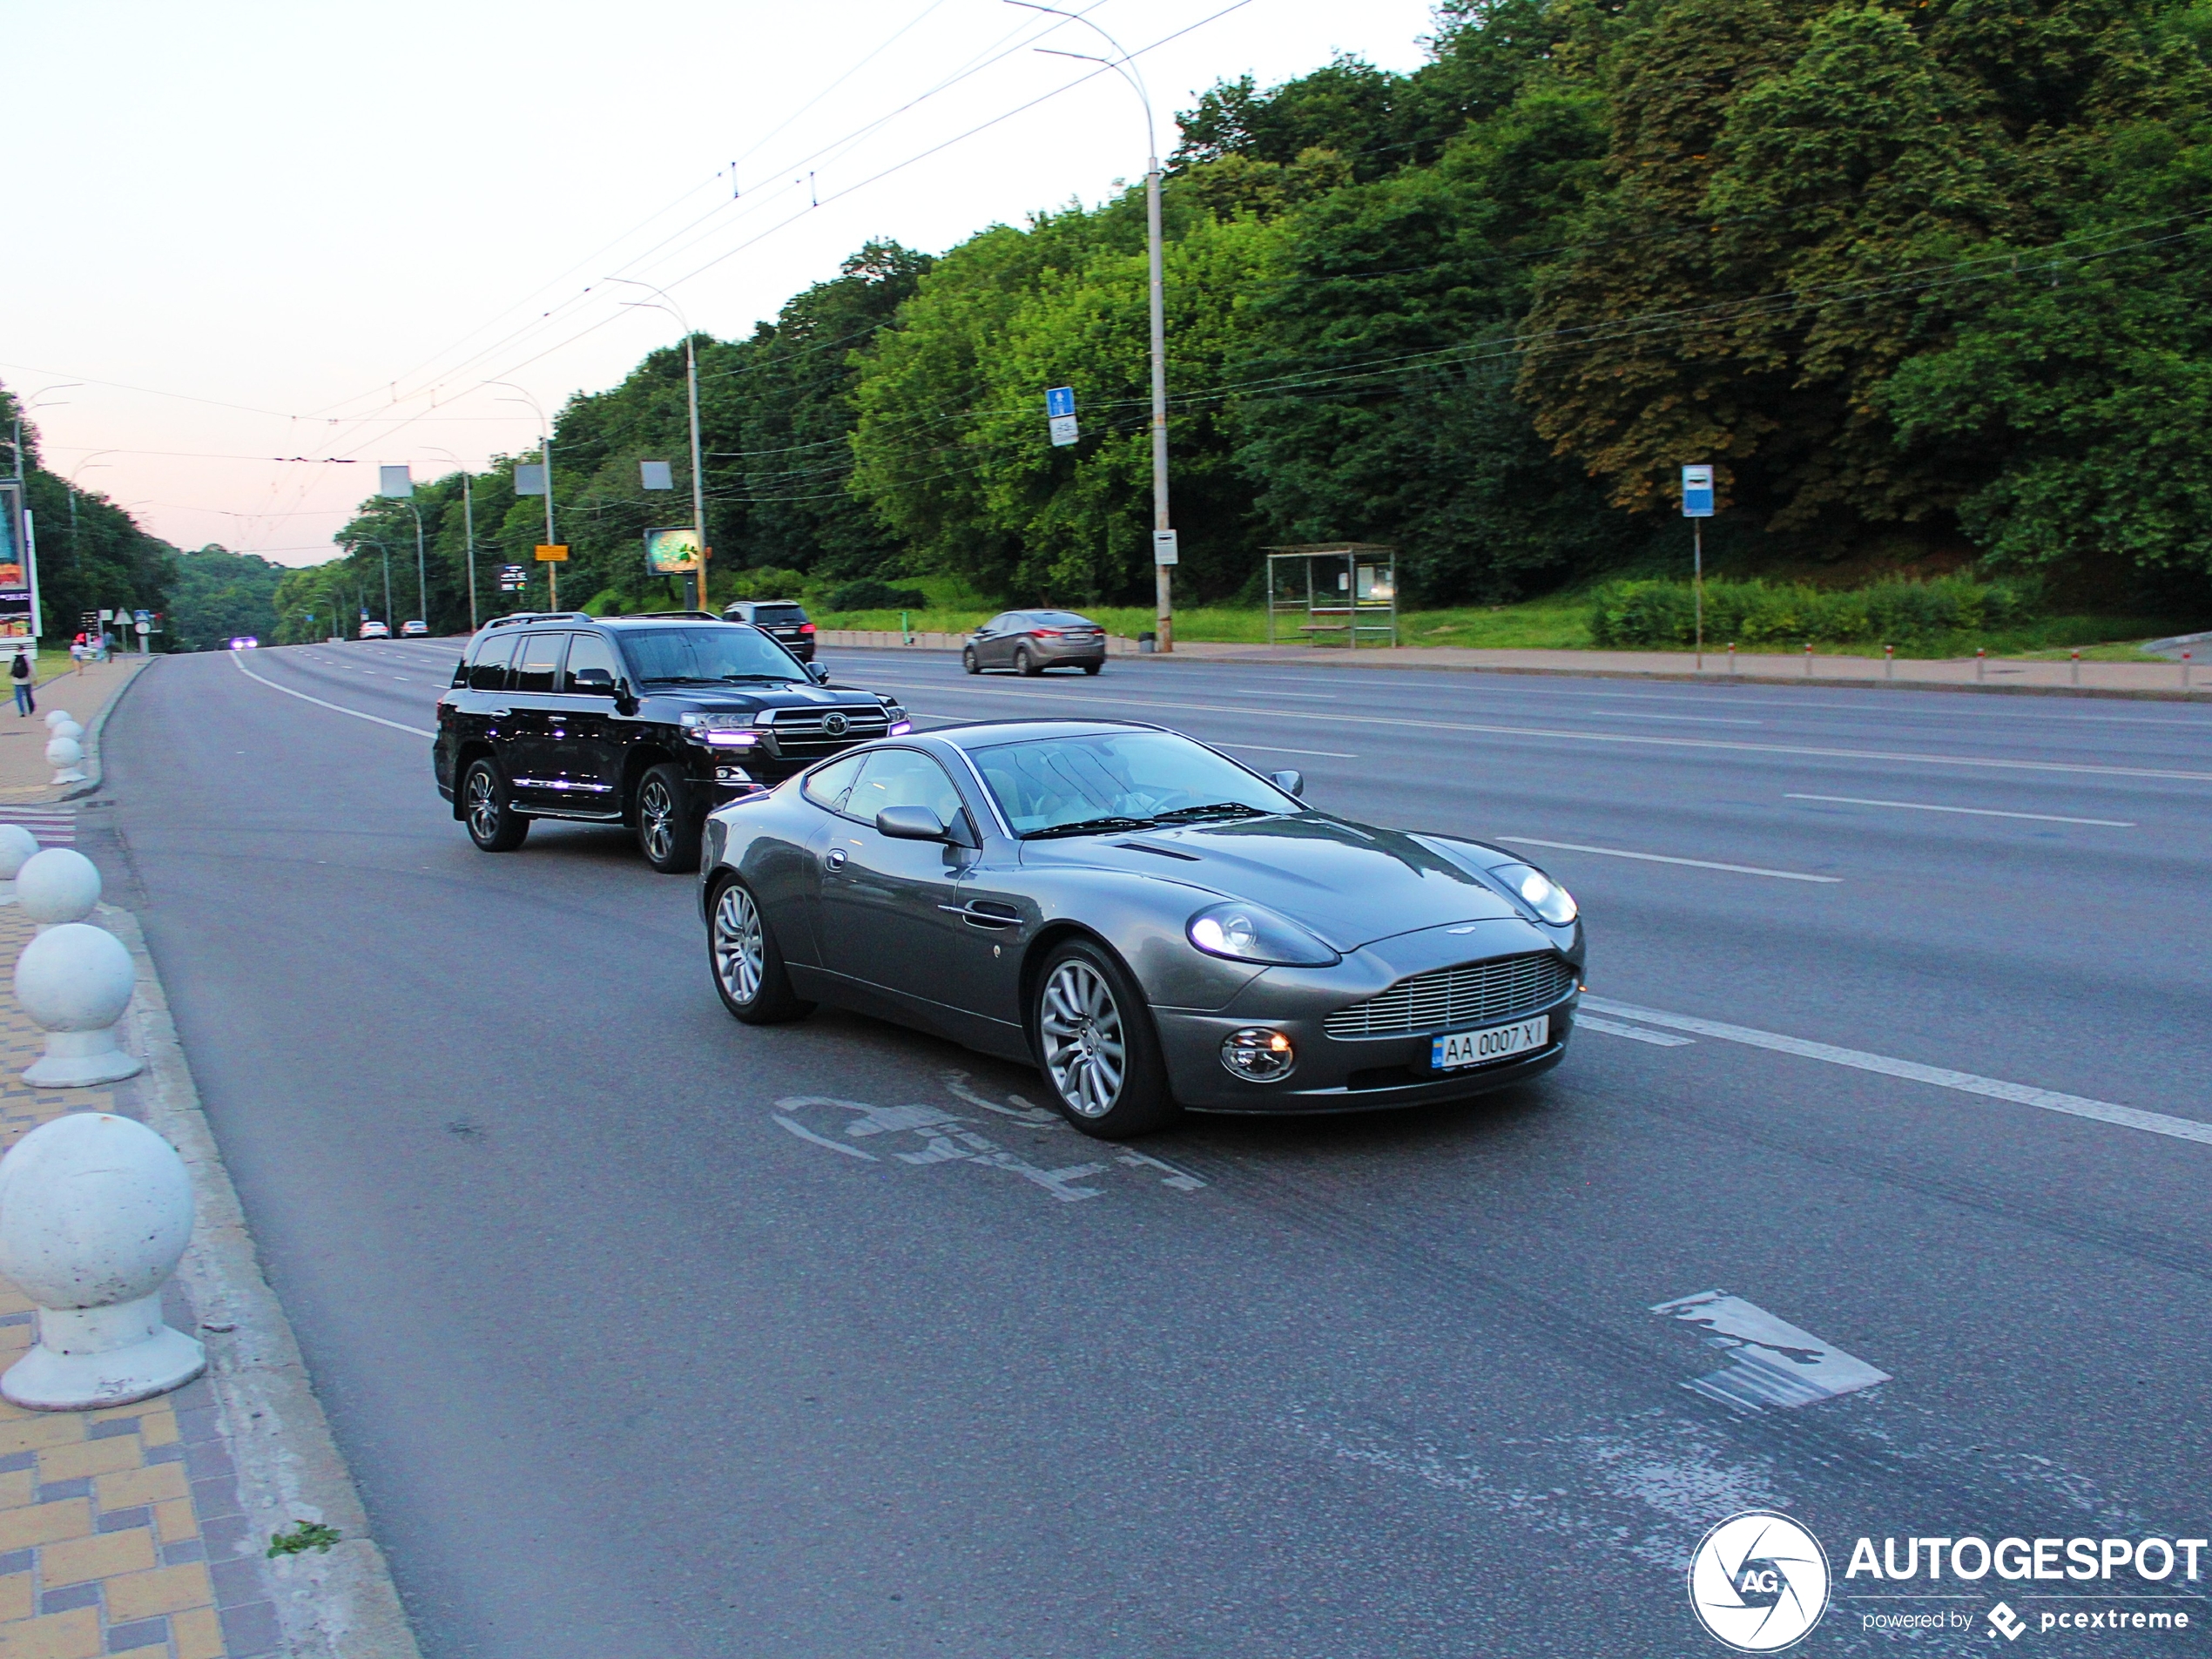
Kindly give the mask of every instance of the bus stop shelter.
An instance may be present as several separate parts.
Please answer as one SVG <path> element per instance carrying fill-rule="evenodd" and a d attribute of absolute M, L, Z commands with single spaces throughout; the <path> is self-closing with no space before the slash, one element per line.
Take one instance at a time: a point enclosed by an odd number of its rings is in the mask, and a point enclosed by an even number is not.
<path fill-rule="evenodd" d="M 1277 644 L 1279 631 L 1299 633 L 1308 643 L 1357 648 L 1361 643 L 1398 644 L 1394 546 L 1345 542 L 1268 548 L 1268 642 Z"/>

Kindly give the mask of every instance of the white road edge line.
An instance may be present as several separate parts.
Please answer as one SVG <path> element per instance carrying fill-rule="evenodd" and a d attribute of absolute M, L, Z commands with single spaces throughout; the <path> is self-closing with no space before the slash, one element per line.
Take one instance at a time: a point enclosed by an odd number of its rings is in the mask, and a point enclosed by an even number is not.
<path fill-rule="evenodd" d="M 1994 1079 L 1748 1028 L 1587 996 L 1581 1006 L 1609 1015 L 1742 1044 L 2166 1136 L 2212 1146 L 2212 1123 Z"/>
<path fill-rule="evenodd" d="M 1357 755 L 1339 752 L 1316 751 L 1273 745 L 1228 743 L 1222 743 L 1211 745 L 1217 748 L 1282 753 L 1312 757 L 1355 759 Z"/>
<path fill-rule="evenodd" d="M 1574 1022 L 1575 1031 L 1589 1030 L 1635 1040 L 1662 1047 L 1690 1046 L 1695 1041 L 1690 1038 L 1622 1024 L 1579 1011 Z"/>
<path fill-rule="evenodd" d="M 1784 799 L 1972 815 L 2111 827 L 2137 827 L 2135 822 L 2040 813 L 2013 812 L 1860 798 L 1838 797 L 1793 792 L 1785 794 Z"/>
<path fill-rule="evenodd" d="M 1820 884 L 1842 884 L 1844 878 L 1777 870 L 1764 867 L 1658 854 L 1515 835 L 1497 835 L 1493 839 L 1507 843 L 1580 852 L 1631 860 L 1743 873 L 1763 877 Z"/>
<path fill-rule="evenodd" d="M 437 735 L 435 731 L 418 728 L 334 704 L 278 685 L 245 667 L 240 652 L 229 653 L 235 665 L 248 678 L 269 688 L 332 711 L 418 736 L 435 738 Z"/>

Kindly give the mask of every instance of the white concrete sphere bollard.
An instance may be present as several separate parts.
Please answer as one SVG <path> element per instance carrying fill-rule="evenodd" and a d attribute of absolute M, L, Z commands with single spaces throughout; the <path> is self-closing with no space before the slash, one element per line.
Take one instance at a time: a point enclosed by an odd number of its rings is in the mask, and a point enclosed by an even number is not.
<path fill-rule="evenodd" d="M 45 760 L 57 768 L 52 782 L 57 784 L 85 781 L 85 775 L 79 768 L 83 755 L 81 745 L 74 738 L 57 737 L 49 742 L 44 750 Z"/>
<path fill-rule="evenodd" d="M 49 711 L 44 718 L 50 730 L 59 723 L 72 718 L 68 711 L 61 709 L 56 709 Z"/>
<path fill-rule="evenodd" d="M 66 738 L 81 743 L 84 734 L 84 728 L 75 720 L 65 716 L 62 720 L 50 724 L 50 732 L 53 738 Z"/>
<path fill-rule="evenodd" d="M 0 1378 L 0 1394 L 18 1406 L 37 1410 L 91 1410 L 146 1399 L 181 1386 L 206 1368 L 200 1344 L 165 1325 L 158 1296 L 190 1240 L 193 1192 L 182 1158 L 162 1137 L 132 1120 L 110 1113 L 79 1113 L 51 1121 L 26 1135 L 0 1163 L 0 1269 L 37 1305 L 38 1341 Z"/>
<path fill-rule="evenodd" d="M 23 865 L 39 851 L 36 838 L 21 825 L 0 825 L 0 907 L 16 902 L 16 879 Z"/>
<path fill-rule="evenodd" d="M 91 916 L 101 897 L 102 881 L 96 864 L 72 848 L 55 847 L 37 852 L 20 866 L 16 875 L 17 898 L 32 921 L 45 925 L 84 921 Z"/>
<path fill-rule="evenodd" d="M 66 922 L 44 927 L 23 950 L 16 965 L 13 988 L 17 1001 L 31 1020 L 49 1034 L 45 1053 L 23 1074 L 25 1082 L 38 1088 L 84 1087 L 114 1082 L 138 1074 L 144 1063 L 119 1048 L 114 1028 L 131 1001 L 136 971 L 126 947 L 105 930 L 80 922 Z"/>

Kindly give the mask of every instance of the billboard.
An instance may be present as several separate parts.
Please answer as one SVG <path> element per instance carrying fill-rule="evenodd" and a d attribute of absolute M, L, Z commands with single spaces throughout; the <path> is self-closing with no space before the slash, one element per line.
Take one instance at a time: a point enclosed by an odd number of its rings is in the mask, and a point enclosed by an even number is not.
<path fill-rule="evenodd" d="M 704 553 L 698 531 L 691 527 L 647 529 L 644 534 L 647 566 L 651 574 L 664 576 L 694 573 L 702 568 Z"/>
<path fill-rule="evenodd" d="M 35 564 L 29 516 L 24 509 L 21 485 L 12 481 L 0 482 L 0 639 L 27 639 L 35 636 L 37 626 Z"/>

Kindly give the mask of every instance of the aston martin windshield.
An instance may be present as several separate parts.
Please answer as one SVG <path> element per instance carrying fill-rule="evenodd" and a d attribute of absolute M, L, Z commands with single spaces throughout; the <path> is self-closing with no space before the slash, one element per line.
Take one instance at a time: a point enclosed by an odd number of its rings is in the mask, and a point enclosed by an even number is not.
<path fill-rule="evenodd" d="M 806 682 L 806 673 L 785 651 L 753 629 L 724 624 L 624 631 L 620 644 L 640 684 L 705 684 L 752 681 Z"/>
<path fill-rule="evenodd" d="M 1278 814 L 1299 811 L 1297 801 L 1201 745 L 1168 732 L 1130 731 L 1039 739 L 976 748 L 972 756 L 1014 831 L 1023 837 L 1130 830 L 1164 822 L 1185 823 Z"/>

